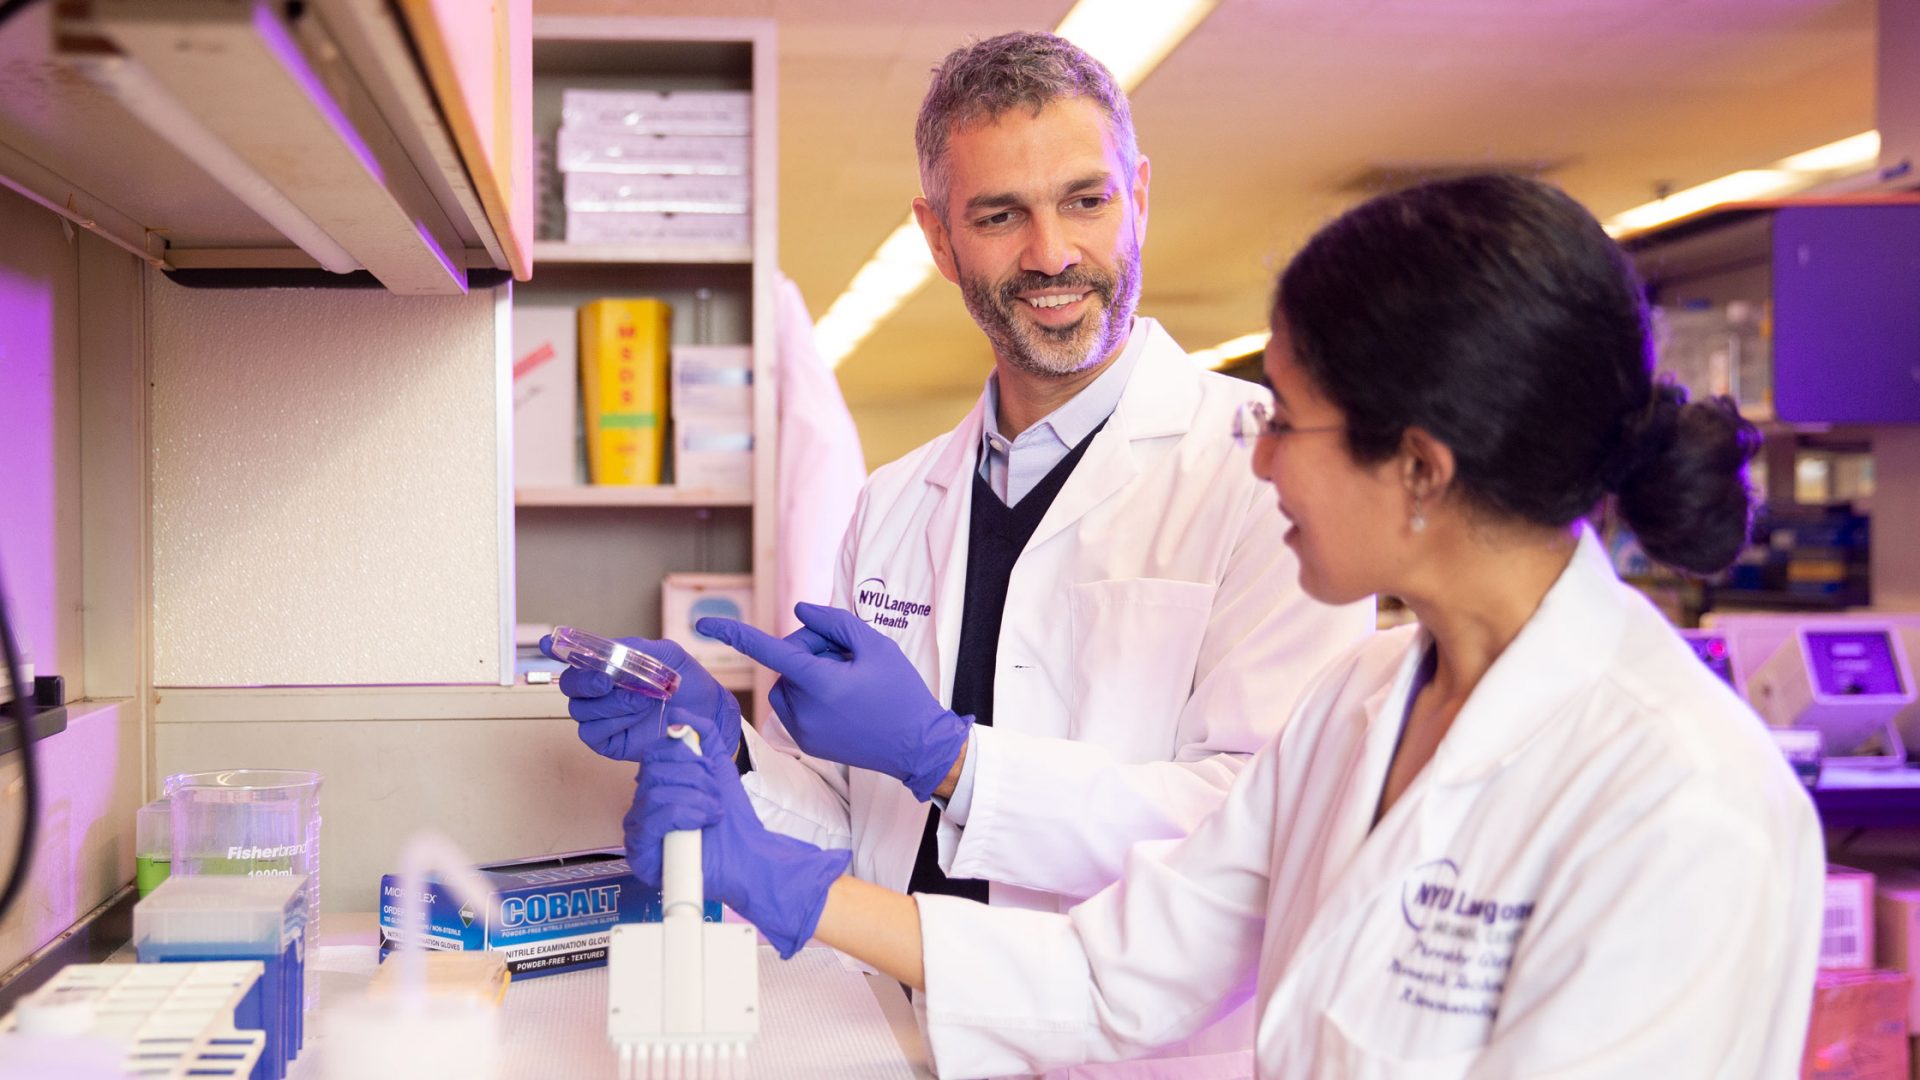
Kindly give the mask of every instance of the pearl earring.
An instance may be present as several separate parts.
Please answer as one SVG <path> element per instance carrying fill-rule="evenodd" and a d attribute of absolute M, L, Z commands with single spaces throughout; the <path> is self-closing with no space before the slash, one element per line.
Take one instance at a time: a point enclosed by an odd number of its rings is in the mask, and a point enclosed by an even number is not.
<path fill-rule="evenodd" d="M 1420 496 L 1415 495 L 1413 509 L 1409 523 L 1410 530 L 1416 533 L 1420 533 L 1424 531 L 1427 525 L 1422 509 Z"/>

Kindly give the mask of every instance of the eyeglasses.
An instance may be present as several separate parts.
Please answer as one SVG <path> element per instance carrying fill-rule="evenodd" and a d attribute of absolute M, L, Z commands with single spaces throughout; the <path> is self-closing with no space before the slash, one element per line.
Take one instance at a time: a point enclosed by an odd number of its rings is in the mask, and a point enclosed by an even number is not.
<path fill-rule="evenodd" d="M 1242 403 L 1233 415 L 1232 432 L 1235 443 L 1242 448 L 1251 449 L 1261 437 L 1279 438 L 1296 434 L 1341 431 L 1345 425 L 1321 425 L 1300 427 L 1275 419 L 1271 409 L 1265 402 L 1254 400 Z"/>

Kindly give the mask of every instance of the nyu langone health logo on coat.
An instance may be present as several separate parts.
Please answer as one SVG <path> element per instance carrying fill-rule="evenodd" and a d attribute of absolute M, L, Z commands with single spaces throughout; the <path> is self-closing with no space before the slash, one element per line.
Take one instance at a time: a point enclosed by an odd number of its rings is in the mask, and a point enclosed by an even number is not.
<path fill-rule="evenodd" d="M 1426 931 L 1436 916 L 1488 925 L 1525 922 L 1533 912 L 1534 904 L 1529 901 L 1506 901 L 1484 896 L 1477 896 L 1461 885 L 1459 867 L 1452 859 L 1441 858 L 1421 865 L 1413 869 L 1405 880 L 1402 893 L 1402 912 L 1407 925 L 1416 931 Z"/>
<path fill-rule="evenodd" d="M 1443 858 L 1423 864 L 1412 871 L 1404 881 L 1401 902 L 1403 916 L 1408 926 L 1416 931 L 1425 930 L 1436 910 L 1444 911 L 1458 891 L 1459 867 L 1450 859 Z"/>
<path fill-rule="evenodd" d="M 859 582 L 854 593 L 854 610 L 859 617 L 877 627 L 899 630 L 910 629 L 912 619 L 930 617 L 931 603 L 899 599 L 891 595 L 884 579 L 872 576 Z"/>
<path fill-rule="evenodd" d="M 1400 906 L 1405 923 L 1414 933 L 1387 965 L 1390 1000 L 1430 1013 L 1488 1026 L 1498 1014 L 1516 947 L 1536 906 L 1533 901 L 1488 896 L 1469 887 L 1458 863 L 1445 857 L 1414 866 L 1403 881 Z"/>

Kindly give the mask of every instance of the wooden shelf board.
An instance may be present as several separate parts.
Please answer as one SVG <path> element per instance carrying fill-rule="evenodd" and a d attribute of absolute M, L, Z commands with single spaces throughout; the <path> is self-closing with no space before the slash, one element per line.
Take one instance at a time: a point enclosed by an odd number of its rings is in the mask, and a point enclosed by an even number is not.
<path fill-rule="evenodd" d="M 518 507 L 604 507 L 617 508 L 640 507 L 746 507 L 752 505 L 752 494 L 743 492 L 720 492 L 702 489 L 685 489 L 669 485 L 649 486 L 578 485 L 574 486 L 516 488 L 514 501 Z"/>
<path fill-rule="evenodd" d="M 536 270 L 540 265 L 571 266 L 607 265 L 744 266 L 754 262 L 751 248 L 721 249 L 710 247 L 676 247 L 649 245 L 571 244 L 563 241 L 541 240 L 534 243 L 534 263 Z"/>

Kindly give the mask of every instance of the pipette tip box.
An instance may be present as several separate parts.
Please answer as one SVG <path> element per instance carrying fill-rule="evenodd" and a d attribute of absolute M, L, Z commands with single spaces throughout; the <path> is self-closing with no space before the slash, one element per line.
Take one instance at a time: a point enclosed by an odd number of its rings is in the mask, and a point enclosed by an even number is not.
<path fill-rule="evenodd" d="M 220 962 L 147 964 L 107 963 L 66 965 L 44 984 L 24 995 L 10 1014 L 0 1017 L 0 1062 L 16 1067 L 9 1075 L 63 1077 L 72 1075 L 76 1053 L 86 1053 L 75 1041 L 104 1040 L 105 1057 L 120 1057 L 125 1069 L 113 1069 L 111 1074 L 145 1077 L 257 1077 L 266 1040 L 256 1016 L 264 967 L 258 962 Z M 28 1031 L 51 1026 L 66 1034 L 48 1041 L 37 1040 Z"/>
<path fill-rule="evenodd" d="M 494 951 L 505 961 L 513 981 L 605 965 L 611 928 L 618 923 L 661 922 L 662 910 L 659 890 L 645 887 L 633 877 L 624 854 L 614 849 L 539 856 L 475 868 L 492 889 L 481 911 L 429 882 L 427 948 L 450 951 Z M 381 959 L 401 944 L 404 894 L 398 873 L 381 878 Z M 709 901 L 705 907 L 705 921 L 721 922 L 720 904 Z"/>
<path fill-rule="evenodd" d="M 261 963 L 264 975 L 235 1013 L 235 1027 L 264 1031 L 265 1048 L 253 1070 L 254 1080 L 278 1080 L 285 1076 L 304 1043 L 306 936 L 306 875 L 243 876 L 195 875 L 169 877 L 135 906 L 133 939 L 140 963 L 248 961 Z"/>

